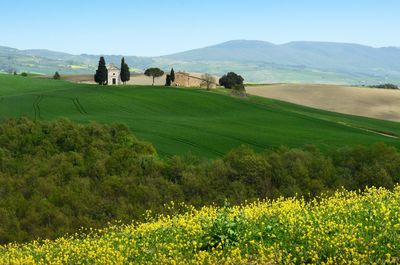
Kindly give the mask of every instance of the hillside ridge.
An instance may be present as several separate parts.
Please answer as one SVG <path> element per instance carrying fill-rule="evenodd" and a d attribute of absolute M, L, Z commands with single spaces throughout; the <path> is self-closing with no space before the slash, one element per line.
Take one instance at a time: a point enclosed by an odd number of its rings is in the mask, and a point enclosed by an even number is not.
<path fill-rule="evenodd" d="M 141 71 L 149 67 L 155 66 L 168 70 L 173 67 L 179 70 L 190 72 L 206 72 L 217 75 L 221 75 L 229 71 L 239 72 L 249 82 L 329 83 L 346 84 L 375 84 L 385 82 L 400 84 L 400 47 L 385 47 L 377 48 L 359 44 L 309 41 L 297 41 L 279 44 L 255 40 L 234 40 L 215 45 L 167 55 L 153 57 L 125 56 L 126 61 L 134 70 Z M 66 74 L 83 74 L 93 73 L 98 62 L 99 55 L 82 54 L 76 55 L 43 49 L 18 50 L 13 48 L 0 46 L 0 71 L 7 72 L 14 70 L 45 74 L 51 74 L 57 71 Z M 104 55 L 107 63 L 119 64 L 121 59 L 122 55 Z"/>

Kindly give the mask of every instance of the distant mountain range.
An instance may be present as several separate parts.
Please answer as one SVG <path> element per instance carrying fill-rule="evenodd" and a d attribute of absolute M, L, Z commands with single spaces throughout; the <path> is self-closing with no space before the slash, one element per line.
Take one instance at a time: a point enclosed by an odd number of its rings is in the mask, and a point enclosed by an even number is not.
<path fill-rule="evenodd" d="M 400 84 L 400 48 L 392 47 L 376 48 L 355 44 L 320 42 L 291 42 L 286 44 L 278 45 L 263 41 L 235 40 L 212 46 L 159 57 L 147 57 L 125 56 L 127 62 L 133 70 L 140 71 L 151 66 L 157 66 L 167 70 L 172 67 L 178 70 L 193 72 L 208 72 L 213 74 L 220 75 L 228 71 L 235 71 L 242 75 L 249 82 L 296 82 L 319 83 L 370 84 L 390 82 Z M 0 46 L 0 71 L 7 72 L 13 70 L 47 74 L 58 71 L 62 74 L 85 73 L 93 73 L 97 64 L 99 55 L 74 55 L 46 50 L 20 50 Z M 109 55 L 104 57 L 108 63 L 120 64 L 121 55 Z"/>

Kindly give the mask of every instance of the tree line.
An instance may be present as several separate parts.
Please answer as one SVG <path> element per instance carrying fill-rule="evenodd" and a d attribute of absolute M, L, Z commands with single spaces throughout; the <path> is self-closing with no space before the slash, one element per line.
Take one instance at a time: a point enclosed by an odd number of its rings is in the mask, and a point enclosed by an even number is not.
<path fill-rule="evenodd" d="M 372 85 L 371 85 L 367 87 L 374 88 L 389 89 L 394 89 L 396 90 L 400 88 L 398 86 L 391 83 L 384 83 L 386 84 Z"/>
<path fill-rule="evenodd" d="M 41 238 L 53 238 L 75 232 L 82 227 L 102 227 L 115 220 L 126 222 L 141 219 L 147 210 L 160 214 L 170 210 L 162 205 L 172 202 L 183 202 L 198 207 L 211 204 L 223 205 L 226 201 L 234 204 L 266 198 L 276 198 L 280 196 L 304 196 L 308 198 L 343 187 L 354 190 L 362 189 L 366 186 L 380 186 L 390 188 L 400 181 L 400 152 L 393 147 L 382 144 L 341 148 L 329 153 L 321 153 L 317 148 L 310 146 L 299 149 L 281 148 L 268 150 L 258 153 L 246 146 L 238 147 L 222 157 L 211 160 L 189 155 L 160 158 L 152 145 L 138 140 L 124 124 L 102 125 L 97 123 L 79 124 L 66 120 L 47 122 L 35 122 L 26 118 L 6 120 L 0 124 L 0 237 L 0 243 L 18 242 Z"/>
<path fill-rule="evenodd" d="M 244 81 L 243 77 L 233 72 L 229 72 L 220 78 L 218 84 L 228 89 L 232 89 L 236 93 L 245 93 Z M 105 60 L 103 56 L 101 56 L 99 61 L 97 70 L 94 76 L 94 81 L 100 85 L 108 85 L 108 72 Z M 158 67 L 150 67 L 144 71 L 144 75 L 152 78 L 152 85 L 154 86 L 155 82 L 155 78 L 161 77 L 166 73 Z M 210 90 L 212 86 L 216 84 L 215 78 L 211 75 L 206 73 L 200 77 L 201 81 L 201 87 L 204 87 L 208 90 Z M 125 63 L 125 59 L 122 57 L 121 64 L 121 80 L 124 84 L 130 80 L 130 71 L 129 66 Z M 166 74 L 165 81 L 165 86 L 171 86 L 175 81 L 175 72 L 173 67 L 170 72 Z M 61 79 L 57 71 L 53 78 L 56 79 Z"/>

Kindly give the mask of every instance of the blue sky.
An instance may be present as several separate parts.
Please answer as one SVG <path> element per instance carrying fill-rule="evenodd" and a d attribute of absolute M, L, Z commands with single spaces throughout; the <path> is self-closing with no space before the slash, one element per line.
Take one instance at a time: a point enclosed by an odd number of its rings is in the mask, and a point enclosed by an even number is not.
<path fill-rule="evenodd" d="M 377 47 L 386 46 L 400 46 L 400 0 L 394 0 L 196 0 L 192 1 L 174 0 L 130 1 L 78 0 L 0 0 L 0 45 L 23 49 L 42 48 L 78 54 L 82 53 L 99 54 L 117 54 L 147 56 L 162 55 L 207 46 L 234 39 L 253 39 L 281 43 L 304 40 L 315 41 L 328 41 L 358 43 Z"/>

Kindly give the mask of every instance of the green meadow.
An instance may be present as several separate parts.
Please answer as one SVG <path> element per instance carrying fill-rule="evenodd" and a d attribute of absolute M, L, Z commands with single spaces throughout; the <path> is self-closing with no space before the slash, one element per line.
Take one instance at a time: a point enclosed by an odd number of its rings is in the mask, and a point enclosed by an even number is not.
<path fill-rule="evenodd" d="M 0 75 L 0 115 L 2 119 L 25 116 L 39 120 L 49 120 L 64 118 L 80 122 L 96 121 L 102 123 L 125 123 L 140 140 L 151 142 L 162 156 L 189 153 L 205 157 L 218 157 L 230 150 L 243 144 L 248 145 L 258 151 L 279 146 L 298 147 L 314 145 L 325 151 L 344 146 L 359 145 L 368 145 L 378 142 L 383 142 L 399 147 L 400 123 L 334 113 L 305 107 L 280 101 L 251 96 L 245 98 L 233 97 L 225 90 L 218 90 L 211 92 L 199 89 L 139 86 L 104 86 L 77 84 L 56 80 L 6 75 Z"/>

